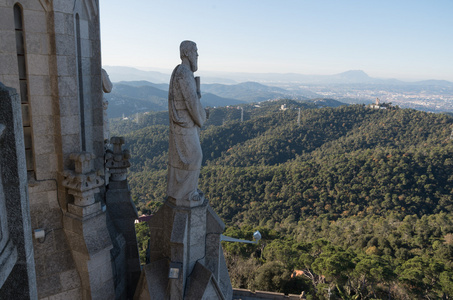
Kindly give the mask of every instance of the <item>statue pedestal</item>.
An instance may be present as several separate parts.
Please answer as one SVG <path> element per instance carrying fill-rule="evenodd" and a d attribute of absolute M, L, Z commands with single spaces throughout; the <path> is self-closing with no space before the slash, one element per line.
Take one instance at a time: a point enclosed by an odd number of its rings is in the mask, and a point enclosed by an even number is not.
<path fill-rule="evenodd" d="M 150 230 L 149 263 L 144 267 L 134 299 L 232 299 L 232 289 L 220 242 L 220 235 L 226 227 L 209 205 L 207 199 L 203 198 L 200 205 L 193 207 L 177 207 L 168 200 L 152 218 L 149 222 Z"/>

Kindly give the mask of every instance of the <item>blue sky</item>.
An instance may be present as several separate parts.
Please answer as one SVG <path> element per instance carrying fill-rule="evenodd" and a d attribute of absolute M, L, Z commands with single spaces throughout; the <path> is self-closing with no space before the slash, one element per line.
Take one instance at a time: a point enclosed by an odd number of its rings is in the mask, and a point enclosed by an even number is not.
<path fill-rule="evenodd" d="M 334 74 L 350 70 L 363 70 L 373 77 L 395 78 L 407 80 L 442 79 L 453 81 L 453 0 L 411 0 L 376 1 L 372 0 L 353 1 L 341 0 L 186 0 L 136 0 L 132 1 L 100 0 L 102 50 L 103 64 L 113 66 L 130 66 L 145 69 L 157 69 L 172 70 L 179 62 L 179 42 L 187 39 L 196 41 L 199 51 L 199 70 L 235 72 L 266 73 Z"/>

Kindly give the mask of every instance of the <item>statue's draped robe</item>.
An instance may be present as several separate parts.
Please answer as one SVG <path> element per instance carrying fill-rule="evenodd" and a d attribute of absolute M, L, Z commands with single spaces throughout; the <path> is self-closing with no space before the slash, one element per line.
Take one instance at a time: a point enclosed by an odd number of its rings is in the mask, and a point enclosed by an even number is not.
<path fill-rule="evenodd" d="M 189 200 L 192 194 L 197 193 L 198 181 L 202 159 L 202 153 L 199 136 L 200 132 L 200 128 L 206 120 L 206 114 L 200 102 L 197 92 L 195 79 L 188 65 L 182 64 L 176 67 L 172 74 L 170 82 L 168 99 L 170 128 L 169 143 L 168 175 L 167 182 L 167 195 L 176 199 L 184 199 Z"/>

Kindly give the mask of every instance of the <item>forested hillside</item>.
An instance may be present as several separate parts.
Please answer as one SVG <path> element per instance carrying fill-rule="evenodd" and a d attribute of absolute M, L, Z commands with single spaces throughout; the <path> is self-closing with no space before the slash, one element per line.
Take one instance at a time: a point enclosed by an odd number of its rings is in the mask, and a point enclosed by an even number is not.
<path fill-rule="evenodd" d="M 453 126 L 453 117 L 405 109 L 376 110 L 360 105 L 320 108 L 312 102 L 280 101 L 245 107 L 241 123 L 241 108 L 222 108 L 211 110 L 211 119 L 203 130 L 201 139 L 204 158 L 199 187 L 204 191 L 214 209 L 227 225 L 226 235 L 250 239 L 254 230 L 260 230 L 264 239 L 257 245 L 224 243 L 232 283 L 236 287 L 296 293 L 303 291 L 309 299 L 452 299 L 453 293 L 453 142 L 450 137 Z M 150 114 L 142 123 L 112 122 L 113 131 L 123 134 L 128 130 L 134 130 L 124 136 L 133 158 L 129 178 L 135 202 L 142 212 L 153 212 L 165 198 L 168 127 L 165 113 Z M 298 277 L 291 279 L 292 270 L 301 270 Z M 280 110 L 281 104 L 286 104 L 288 109 Z"/>
<path fill-rule="evenodd" d="M 154 111 L 162 111 L 168 108 L 168 84 L 157 84 L 146 81 L 124 81 L 114 84 L 113 92 L 109 93 L 103 95 L 109 103 L 108 108 L 108 114 L 110 118 L 127 117 L 139 113 L 141 114 L 145 112 Z M 200 99 L 203 106 L 215 106 L 238 105 L 246 102 L 241 100 L 222 97 L 212 93 L 207 92 L 203 92 L 203 97 Z M 253 92 L 248 89 L 249 95 Z M 245 94 L 248 90 L 242 90 Z M 228 85 L 224 87 L 228 90 Z M 270 96 L 274 94 L 267 94 Z"/>

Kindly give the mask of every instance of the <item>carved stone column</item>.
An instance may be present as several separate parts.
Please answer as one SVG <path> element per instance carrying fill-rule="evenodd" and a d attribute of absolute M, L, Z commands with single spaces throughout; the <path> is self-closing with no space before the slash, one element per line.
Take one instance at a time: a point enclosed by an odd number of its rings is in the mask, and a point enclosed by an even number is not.
<path fill-rule="evenodd" d="M 63 177 L 62 185 L 68 189 L 68 194 L 73 195 L 74 199 L 74 203 L 68 204 L 68 210 L 65 214 L 64 219 L 64 227 L 65 233 L 70 244 L 72 254 L 82 282 L 83 295 L 83 299 L 114 299 L 115 293 L 110 256 L 110 250 L 113 246 L 108 231 L 106 223 L 106 215 L 101 206 L 101 203 L 95 199 L 95 194 L 99 192 L 99 187 L 104 184 L 100 170 L 93 170 L 92 165 L 92 161 L 95 157 L 92 153 L 85 152 L 70 154 L 70 159 L 74 161 L 75 170 L 67 170 L 62 173 Z"/>
<path fill-rule="evenodd" d="M 127 170 L 130 166 L 129 158 L 130 154 L 128 150 L 123 150 L 124 138 L 120 137 L 111 137 L 110 142 L 113 146 L 113 151 L 108 150 L 106 154 L 106 166 L 111 174 L 109 184 L 107 188 L 106 199 L 107 210 L 112 221 L 118 232 L 123 236 L 126 243 L 126 267 L 127 296 L 130 300 L 133 296 L 141 271 L 135 228 L 135 221 L 138 217 L 136 208 L 132 200 L 127 178 Z M 119 265 L 115 267 L 120 270 L 122 266 Z"/>

